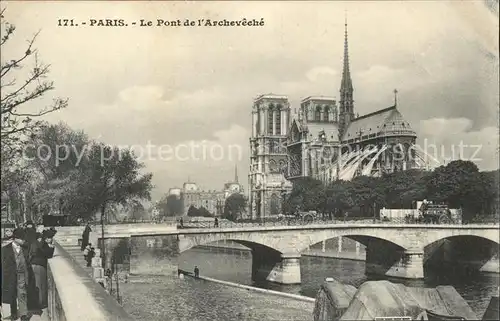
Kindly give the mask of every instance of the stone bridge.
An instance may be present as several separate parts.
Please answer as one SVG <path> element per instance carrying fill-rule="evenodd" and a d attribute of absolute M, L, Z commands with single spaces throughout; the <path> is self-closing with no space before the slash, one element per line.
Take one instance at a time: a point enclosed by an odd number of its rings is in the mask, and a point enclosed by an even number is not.
<path fill-rule="evenodd" d="M 261 279 L 286 284 L 300 283 L 300 259 L 301 253 L 316 243 L 341 236 L 353 239 L 366 246 L 366 273 L 371 274 L 382 274 L 388 276 L 406 278 L 424 278 L 424 265 L 429 262 L 439 265 L 441 260 L 450 260 L 450 251 L 463 261 L 477 262 L 476 266 L 483 264 L 494 256 L 498 256 L 499 225 L 472 225 L 356 224 L 348 224 L 329 224 L 298 226 L 254 226 L 244 227 L 177 229 L 167 228 L 164 232 L 157 226 L 154 231 L 142 230 L 133 232 L 129 234 L 125 231 L 105 235 L 107 259 L 108 263 L 120 261 L 129 254 L 130 272 L 155 274 L 174 273 L 177 269 L 177 258 L 181 253 L 199 245 L 203 245 L 222 240 L 231 240 L 250 248 L 252 252 L 252 276 L 254 280 Z"/>

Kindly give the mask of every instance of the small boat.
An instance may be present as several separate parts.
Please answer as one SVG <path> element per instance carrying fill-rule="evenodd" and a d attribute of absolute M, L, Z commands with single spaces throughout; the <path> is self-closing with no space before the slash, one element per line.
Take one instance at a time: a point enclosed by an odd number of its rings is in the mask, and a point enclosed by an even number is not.
<path fill-rule="evenodd" d="M 497 296 L 493 296 L 490 301 L 488 306 L 482 318 L 482 320 L 499 320 L 500 310 L 499 304 L 500 306 L 499 297 Z"/>
<path fill-rule="evenodd" d="M 444 321 L 462 320 L 466 320 L 465 318 L 458 316 L 457 316 L 438 314 L 429 310 L 425 310 L 415 319 L 417 320 Z"/>

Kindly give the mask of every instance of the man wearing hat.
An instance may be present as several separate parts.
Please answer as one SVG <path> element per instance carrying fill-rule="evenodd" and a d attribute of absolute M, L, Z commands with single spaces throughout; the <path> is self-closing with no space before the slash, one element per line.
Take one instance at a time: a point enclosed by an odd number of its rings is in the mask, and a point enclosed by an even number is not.
<path fill-rule="evenodd" d="M 47 269 L 48 259 L 53 257 L 54 252 L 53 237 L 53 232 L 49 230 L 46 230 L 41 233 L 36 233 L 36 240 L 30 247 L 31 266 L 34 273 L 36 285 L 38 292 L 40 309 L 44 309 L 48 307 L 48 289 L 47 285 L 48 281 L 47 276 Z"/>
<path fill-rule="evenodd" d="M 3 247 L 1 252 L 2 264 L 2 303 L 9 304 L 11 308 L 11 319 L 16 320 L 19 316 L 21 321 L 30 320 L 29 310 L 38 310 L 38 297 L 36 293 L 35 281 L 32 269 L 30 264 L 29 249 L 25 246 L 25 230 L 18 228 L 13 231 L 13 242 Z"/>

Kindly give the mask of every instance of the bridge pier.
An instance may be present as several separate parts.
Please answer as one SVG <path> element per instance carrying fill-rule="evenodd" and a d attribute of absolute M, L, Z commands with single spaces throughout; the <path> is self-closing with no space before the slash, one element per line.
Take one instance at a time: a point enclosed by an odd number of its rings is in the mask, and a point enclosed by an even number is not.
<path fill-rule="evenodd" d="M 369 250 L 368 249 L 366 259 L 366 274 L 381 275 L 391 277 L 409 279 L 424 279 L 424 255 L 423 251 L 412 252 L 408 251 L 389 253 L 384 254 L 382 260 L 380 256 L 374 257 L 376 254 Z"/>
<path fill-rule="evenodd" d="M 301 284 L 300 261 L 300 254 L 281 254 L 281 253 L 271 249 L 262 247 L 257 247 L 252 249 L 252 280 L 257 282 L 262 281 L 267 281 L 282 284 Z"/>
<path fill-rule="evenodd" d="M 418 249 L 406 250 L 394 244 L 384 241 L 375 239 L 371 239 L 366 248 L 366 275 L 380 275 L 384 276 L 408 279 L 420 279 L 424 278 L 424 249 Z"/>
<path fill-rule="evenodd" d="M 388 270 L 385 275 L 391 277 L 410 279 L 424 279 L 424 255 L 423 251 L 414 252 L 404 251 L 402 255 L 401 259 Z"/>
<path fill-rule="evenodd" d="M 286 255 L 282 254 L 281 257 L 281 262 L 273 268 L 267 279 L 269 281 L 282 284 L 301 284 L 300 255 Z"/>

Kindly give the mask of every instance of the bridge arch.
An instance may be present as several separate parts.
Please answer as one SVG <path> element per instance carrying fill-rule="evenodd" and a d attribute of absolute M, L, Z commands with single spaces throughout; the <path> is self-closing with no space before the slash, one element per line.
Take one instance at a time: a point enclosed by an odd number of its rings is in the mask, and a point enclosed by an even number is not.
<path fill-rule="evenodd" d="M 388 233 L 385 231 L 378 229 L 354 228 L 346 228 L 344 229 L 338 229 L 322 230 L 315 233 L 310 233 L 308 243 L 302 248 L 300 248 L 300 252 L 305 251 L 313 245 L 327 240 L 342 237 L 350 238 L 368 247 L 370 240 L 384 242 L 388 244 L 392 244 L 394 248 L 405 250 L 409 249 L 411 245 L 410 241 L 399 233 Z"/>
<path fill-rule="evenodd" d="M 283 252 L 277 244 L 266 238 L 263 238 L 256 233 L 205 233 L 207 234 L 189 235 L 181 236 L 179 240 L 179 253 L 185 252 L 197 246 L 206 245 L 219 241 L 232 241 L 247 247 L 252 250 L 265 248 L 280 254 Z"/>
<path fill-rule="evenodd" d="M 232 232 L 234 233 L 220 233 L 196 234 L 184 235 L 184 237 L 179 237 L 179 250 L 181 254 L 186 251 L 198 245 L 205 245 L 220 240 L 229 240 L 238 243 L 251 249 L 252 257 L 252 281 L 263 280 L 287 284 L 293 284 L 300 283 L 300 263 L 299 258 L 284 252 L 274 238 L 261 237 L 258 233 Z"/>
<path fill-rule="evenodd" d="M 424 256 L 423 264 L 426 270 L 432 271 L 447 275 L 457 273 L 475 273 L 482 270 L 489 261 L 491 268 L 486 268 L 486 272 L 489 269 L 498 269 L 499 247 L 498 241 L 487 237 L 476 235 L 462 234 L 464 235 L 455 235 L 444 237 L 426 245 L 423 250 Z"/>
<path fill-rule="evenodd" d="M 386 239 L 381 238 L 372 236 L 360 235 L 354 235 L 349 233 L 349 234 L 342 235 L 324 240 L 321 241 L 310 245 L 309 247 L 311 247 L 325 241 L 337 239 L 339 237 L 346 238 L 357 242 L 363 245 L 367 248 L 372 244 L 375 242 L 381 245 L 385 245 L 391 248 L 392 249 L 399 251 L 404 251 L 405 249 L 404 247 Z M 307 248 L 303 250 L 307 250 Z"/>
<path fill-rule="evenodd" d="M 476 238 L 488 240 L 497 244 L 498 246 L 500 243 L 500 237 L 498 232 L 498 228 L 485 228 L 479 229 L 472 228 L 470 229 L 450 229 L 428 230 L 426 234 L 425 240 L 422 238 L 423 243 L 421 248 L 425 248 L 433 244 L 442 240 L 449 239 L 459 237 L 476 237 Z"/>

